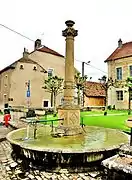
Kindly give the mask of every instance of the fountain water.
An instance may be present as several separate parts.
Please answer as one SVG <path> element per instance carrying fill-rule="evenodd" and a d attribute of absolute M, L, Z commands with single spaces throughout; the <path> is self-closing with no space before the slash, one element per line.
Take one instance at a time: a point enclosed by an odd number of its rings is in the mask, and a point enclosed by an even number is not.
<path fill-rule="evenodd" d="M 59 107 L 58 114 L 59 118 L 63 120 L 63 124 L 61 120 L 59 124 L 55 129 L 57 130 L 53 131 L 51 137 L 51 129 L 48 125 L 45 132 L 45 126 L 41 124 L 42 125 L 37 125 L 37 138 L 24 140 L 26 132 L 26 129 L 21 129 L 10 132 L 7 136 L 7 138 L 13 147 L 13 151 L 17 158 L 20 158 L 26 161 L 28 165 L 37 166 L 37 167 L 41 165 L 41 168 L 48 170 L 53 170 L 57 171 L 61 168 L 67 168 L 71 171 L 84 171 L 94 165 L 98 163 L 102 160 L 114 154 L 118 151 L 119 146 L 123 143 L 128 143 L 128 137 L 123 133 L 117 130 L 112 129 L 108 129 L 96 127 L 86 127 L 86 125 L 83 129 L 80 125 L 80 107 L 74 104 L 74 87 L 75 89 L 74 80 L 74 37 L 77 36 L 78 31 L 73 28 L 74 22 L 70 20 L 66 22 L 67 27 L 62 33 L 65 38 L 66 36 L 66 52 L 65 71 L 64 94 L 64 104 Z"/>

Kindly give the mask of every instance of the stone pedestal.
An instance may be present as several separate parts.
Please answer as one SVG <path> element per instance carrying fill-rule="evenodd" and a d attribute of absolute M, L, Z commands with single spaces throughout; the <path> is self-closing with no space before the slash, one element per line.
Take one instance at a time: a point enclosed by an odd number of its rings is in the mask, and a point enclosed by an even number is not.
<path fill-rule="evenodd" d="M 64 107 L 59 109 L 58 114 L 59 118 L 60 118 L 64 119 L 63 123 L 61 122 L 57 129 L 57 133 L 66 135 L 67 136 L 75 135 L 80 134 L 83 132 L 82 128 L 80 126 L 80 108 L 78 107 L 73 106 L 71 107 L 66 106 Z"/>

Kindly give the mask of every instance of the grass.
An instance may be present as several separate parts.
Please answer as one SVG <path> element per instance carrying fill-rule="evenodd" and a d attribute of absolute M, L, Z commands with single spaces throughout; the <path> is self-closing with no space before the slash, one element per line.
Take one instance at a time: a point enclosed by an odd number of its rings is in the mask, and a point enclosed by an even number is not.
<path fill-rule="evenodd" d="M 108 116 L 84 116 L 82 117 L 85 125 L 94 126 L 98 126 L 102 127 L 109 128 L 119 129 L 123 131 L 130 132 L 130 128 L 129 128 L 125 125 L 125 121 L 129 118 L 128 117 L 127 115 L 123 115 L 115 116 L 116 115 L 111 116 L 107 115 Z"/>
<path fill-rule="evenodd" d="M 128 111 L 124 110 L 120 111 L 115 110 L 111 110 L 110 112 L 109 110 L 107 116 L 104 116 L 104 112 L 102 111 L 93 111 L 81 112 L 81 118 L 79 119 L 83 119 L 83 123 L 86 125 L 91 126 L 98 126 L 102 127 L 109 128 L 119 129 L 126 132 L 130 132 L 130 128 L 128 128 L 125 124 L 125 123 L 129 116 L 128 115 Z M 54 117 L 53 115 L 48 115 L 47 118 L 47 120 L 51 120 L 59 118 L 57 117 L 59 116 Z M 59 122 L 54 122 L 54 125 L 57 125 L 58 123 Z M 46 118 L 42 117 L 41 120 L 43 120 Z M 49 124 L 51 124 L 51 122 L 46 123 Z"/>
<path fill-rule="evenodd" d="M 54 115 L 50 114 L 52 115 L 43 116 L 39 119 L 42 120 L 47 120 L 46 124 L 45 122 L 41 122 L 45 124 L 51 125 L 51 121 L 49 120 L 53 120 L 58 119 L 58 115 L 54 117 Z M 56 121 L 55 120 L 54 125 L 57 125 L 59 123 Z"/>

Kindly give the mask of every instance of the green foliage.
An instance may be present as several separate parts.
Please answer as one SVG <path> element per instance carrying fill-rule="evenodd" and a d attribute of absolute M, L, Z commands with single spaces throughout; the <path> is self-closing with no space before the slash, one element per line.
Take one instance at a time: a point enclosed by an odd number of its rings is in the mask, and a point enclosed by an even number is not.
<path fill-rule="evenodd" d="M 127 77 L 126 84 L 127 82 L 126 86 L 131 87 L 132 87 L 132 77 Z"/>
<path fill-rule="evenodd" d="M 115 105 L 113 105 L 112 110 L 113 110 L 117 109 L 115 107 Z"/>
<path fill-rule="evenodd" d="M 53 109 L 49 108 L 45 110 L 45 115 L 53 114 L 54 113 Z"/>
<path fill-rule="evenodd" d="M 29 109 L 27 113 L 26 112 L 26 117 L 35 117 L 36 116 L 35 111 L 34 109 Z"/>
<path fill-rule="evenodd" d="M 107 108 L 109 110 L 113 109 L 112 108 L 110 104 Z"/>
<path fill-rule="evenodd" d="M 10 114 L 10 109 L 9 108 L 5 108 L 4 110 L 4 114 Z"/>
<path fill-rule="evenodd" d="M 59 76 L 50 76 L 52 77 L 48 77 L 48 79 L 44 82 L 45 84 L 43 88 L 48 92 L 51 94 L 51 104 L 54 104 L 54 109 L 54 113 L 56 113 L 56 98 L 58 94 L 62 92 L 63 88 L 63 79 L 58 77 Z M 53 102 L 54 99 L 54 103 Z"/>
<path fill-rule="evenodd" d="M 74 78 L 75 78 L 75 86 L 77 89 L 77 94 L 78 98 L 77 96 L 78 100 L 78 105 L 80 105 L 81 93 L 81 92 L 79 91 L 84 90 L 85 86 L 85 83 L 87 79 L 87 76 L 86 75 L 82 77 L 81 78 L 80 73 L 77 73 Z"/>
<path fill-rule="evenodd" d="M 131 110 L 128 110 L 128 115 L 131 115 Z"/>
<path fill-rule="evenodd" d="M 104 114 L 104 116 L 107 116 L 107 111 L 105 111 Z"/>
<path fill-rule="evenodd" d="M 74 78 L 75 78 L 75 85 L 77 89 L 81 88 L 79 89 L 82 90 L 84 88 L 86 80 L 87 80 L 87 76 L 86 75 L 81 77 L 81 74 L 79 73 L 77 73 Z"/>
<path fill-rule="evenodd" d="M 47 81 L 46 79 L 44 83 L 45 83 L 45 86 L 42 88 L 46 89 L 49 93 L 56 93 L 56 95 L 57 95 L 62 92 L 62 89 L 63 79 L 58 77 L 59 76 L 50 76 L 52 77 L 48 77 Z"/>
<path fill-rule="evenodd" d="M 3 115 L 3 113 L 1 109 L 0 110 L 0 115 Z"/>
<path fill-rule="evenodd" d="M 97 80 L 100 80 L 100 82 L 106 83 L 107 77 L 108 76 L 104 75 L 102 77 Z"/>

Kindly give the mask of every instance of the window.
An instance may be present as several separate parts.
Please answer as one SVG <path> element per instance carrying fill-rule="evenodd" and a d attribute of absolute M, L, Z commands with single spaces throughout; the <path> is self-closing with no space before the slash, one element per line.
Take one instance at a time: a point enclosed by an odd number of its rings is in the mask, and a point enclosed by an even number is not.
<path fill-rule="evenodd" d="M 117 100 L 123 100 L 123 91 L 116 91 L 117 95 Z"/>
<path fill-rule="evenodd" d="M 50 102 L 46 100 L 44 101 L 43 102 L 43 107 L 48 107 L 48 102 Z"/>
<path fill-rule="evenodd" d="M 7 95 L 7 94 L 2 95 L 4 96 L 5 99 Z"/>
<path fill-rule="evenodd" d="M 13 98 L 8 98 L 8 101 L 13 101 Z"/>
<path fill-rule="evenodd" d="M 35 67 L 34 65 L 33 70 L 35 70 L 36 72 L 37 68 L 36 65 Z"/>
<path fill-rule="evenodd" d="M 53 70 L 54 69 L 50 68 L 48 70 L 48 77 L 54 76 L 53 75 Z"/>
<path fill-rule="evenodd" d="M 24 66 L 22 65 L 20 65 L 20 69 L 24 69 Z"/>
<path fill-rule="evenodd" d="M 116 68 L 117 80 L 122 80 L 122 67 L 118 67 L 120 68 Z"/>
<path fill-rule="evenodd" d="M 130 66 L 129 67 L 129 75 L 132 76 L 132 65 Z"/>

